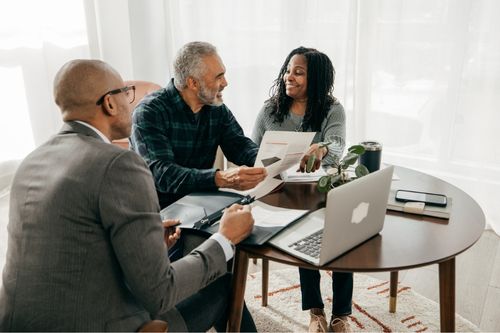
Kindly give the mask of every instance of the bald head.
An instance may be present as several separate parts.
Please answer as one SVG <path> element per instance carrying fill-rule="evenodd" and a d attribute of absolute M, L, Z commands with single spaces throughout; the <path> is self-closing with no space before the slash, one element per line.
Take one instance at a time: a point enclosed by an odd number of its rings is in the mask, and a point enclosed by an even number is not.
<path fill-rule="evenodd" d="M 88 117 L 92 117 L 96 107 L 96 101 L 104 94 L 110 90 L 118 88 L 122 86 L 123 82 L 118 72 L 109 65 L 102 61 L 98 60 L 89 60 L 80 59 L 70 61 L 61 68 L 56 75 L 54 82 L 54 95 L 55 101 L 61 110 L 64 121 L 78 119 L 83 120 Z"/>

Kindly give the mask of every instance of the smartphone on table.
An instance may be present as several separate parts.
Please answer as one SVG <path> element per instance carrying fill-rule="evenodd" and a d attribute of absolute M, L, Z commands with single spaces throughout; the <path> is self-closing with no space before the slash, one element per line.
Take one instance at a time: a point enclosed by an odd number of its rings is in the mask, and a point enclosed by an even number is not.
<path fill-rule="evenodd" d="M 423 192 L 407 190 L 396 190 L 395 200 L 401 202 L 422 202 L 428 205 L 430 205 L 442 207 L 446 207 L 447 203 L 447 197 L 442 194 Z"/>

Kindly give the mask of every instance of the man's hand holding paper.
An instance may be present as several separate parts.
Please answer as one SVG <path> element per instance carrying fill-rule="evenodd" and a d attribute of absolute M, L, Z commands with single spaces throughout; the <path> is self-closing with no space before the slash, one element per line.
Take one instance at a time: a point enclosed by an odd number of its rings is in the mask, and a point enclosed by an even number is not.
<path fill-rule="evenodd" d="M 246 190 L 254 188 L 258 184 L 265 179 L 267 175 L 267 170 L 263 167 L 251 167 L 243 166 L 235 168 L 231 168 L 224 171 L 216 171 L 215 182 L 218 188 L 230 188 L 238 190 Z"/>
<path fill-rule="evenodd" d="M 314 138 L 315 132 L 297 132 L 275 131 L 267 131 L 263 137 L 255 163 L 255 169 L 265 169 L 267 173 L 263 180 L 261 179 L 255 183 L 254 188 L 248 187 L 246 191 L 239 190 L 235 191 L 228 188 L 227 191 L 236 192 L 242 195 L 248 195 L 257 199 L 261 198 L 279 186 L 283 181 L 274 177 L 291 168 L 290 167 L 299 163 L 303 155 L 307 152 L 311 142 Z M 222 176 L 230 175 L 223 173 L 231 171 L 229 170 L 223 172 L 219 171 L 216 173 Z M 247 172 L 250 168 L 242 170 Z M 231 189 L 237 189 L 235 186 Z"/>

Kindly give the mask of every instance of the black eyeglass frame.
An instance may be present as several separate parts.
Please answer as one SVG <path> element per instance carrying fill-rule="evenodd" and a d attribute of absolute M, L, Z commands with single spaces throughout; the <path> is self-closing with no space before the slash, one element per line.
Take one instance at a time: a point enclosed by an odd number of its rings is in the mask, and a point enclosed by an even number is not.
<path fill-rule="evenodd" d="M 129 103 L 132 104 L 135 99 L 135 92 L 136 88 L 135 85 L 131 85 L 129 86 L 125 86 L 125 87 L 113 90 L 107 92 L 103 95 L 97 100 L 96 105 L 101 105 L 104 101 L 105 97 L 108 95 L 113 95 L 128 91 L 133 89 L 134 97 Z"/>

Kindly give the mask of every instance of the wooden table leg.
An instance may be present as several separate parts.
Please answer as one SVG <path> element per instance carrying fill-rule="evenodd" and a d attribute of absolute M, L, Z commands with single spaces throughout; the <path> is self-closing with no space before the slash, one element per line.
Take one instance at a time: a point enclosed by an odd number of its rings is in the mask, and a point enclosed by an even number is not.
<path fill-rule="evenodd" d="M 440 326 L 441 332 L 455 332 L 455 257 L 443 262 L 439 263 L 439 288 L 440 310 Z"/>
<path fill-rule="evenodd" d="M 397 297 L 398 275 L 398 271 L 392 271 L 394 272 L 390 272 L 390 299 L 389 297 L 390 302 L 389 307 L 389 312 L 391 313 L 395 313 L 396 311 Z"/>
<path fill-rule="evenodd" d="M 269 272 L 269 260 L 263 258 L 262 261 L 262 300 L 261 305 L 265 308 L 268 304 L 268 292 Z"/>
<path fill-rule="evenodd" d="M 239 332 L 241 323 L 243 306 L 244 302 L 244 297 L 248 267 L 249 259 L 247 253 L 236 248 L 234 259 L 232 283 L 231 288 L 231 294 L 229 302 L 229 309 L 227 329 L 228 332 Z"/>

